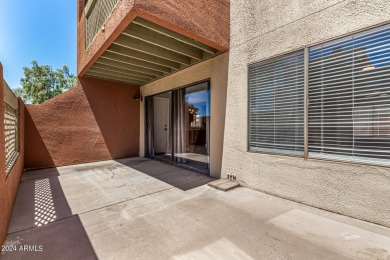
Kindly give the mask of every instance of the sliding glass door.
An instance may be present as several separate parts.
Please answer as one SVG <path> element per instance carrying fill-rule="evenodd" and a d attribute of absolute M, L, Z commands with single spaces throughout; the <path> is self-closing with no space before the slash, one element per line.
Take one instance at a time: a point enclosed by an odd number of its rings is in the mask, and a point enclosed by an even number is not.
<path fill-rule="evenodd" d="M 147 128 L 147 156 L 162 160 L 166 160 L 193 168 L 208 172 L 209 166 L 210 120 L 210 93 L 209 82 L 206 82 L 149 97 L 146 100 L 147 116 L 146 114 Z"/>
<path fill-rule="evenodd" d="M 172 92 L 167 92 L 146 98 L 147 118 L 146 117 L 147 125 L 147 147 L 146 147 L 148 156 L 158 159 L 172 161 L 172 150 L 171 119 L 171 114 L 172 110 L 171 106 L 172 102 Z"/>

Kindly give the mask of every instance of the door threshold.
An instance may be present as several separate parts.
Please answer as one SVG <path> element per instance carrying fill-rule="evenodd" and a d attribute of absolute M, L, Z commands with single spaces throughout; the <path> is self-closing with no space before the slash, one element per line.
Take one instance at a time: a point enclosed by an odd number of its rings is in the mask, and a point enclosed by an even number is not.
<path fill-rule="evenodd" d="M 206 170 L 200 169 L 186 165 L 185 165 L 171 161 L 163 160 L 164 159 L 155 158 L 154 159 L 153 157 L 148 159 L 152 159 L 158 161 L 175 166 L 177 166 L 177 167 L 193 171 L 204 174 L 208 176 L 210 176 L 209 170 Z"/>

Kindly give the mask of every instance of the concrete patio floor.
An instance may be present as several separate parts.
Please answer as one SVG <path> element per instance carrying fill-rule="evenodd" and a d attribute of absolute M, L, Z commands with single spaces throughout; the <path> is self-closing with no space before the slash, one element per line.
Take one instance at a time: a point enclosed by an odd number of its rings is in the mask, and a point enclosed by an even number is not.
<path fill-rule="evenodd" d="M 31 245 L 42 246 L 42 252 L 29 252 L 23 251 L 2 253 L 0 259 L 207 259 L 390 259 L 390 229 L 303 205 L 241 187 L 227 192 L 223 192 L 204 185 L 213 180 L 204 175 L 160 162 L 141 158 L 117 160 L 25 172 L 23 176 L 5 245 Z"/>

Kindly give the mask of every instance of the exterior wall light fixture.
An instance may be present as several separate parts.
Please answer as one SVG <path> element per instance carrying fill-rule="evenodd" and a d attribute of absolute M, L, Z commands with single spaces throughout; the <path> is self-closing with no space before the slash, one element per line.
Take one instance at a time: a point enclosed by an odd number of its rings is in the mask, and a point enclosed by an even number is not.
<path fill-rule="evenodd" d="M 137 91 L 134 97 L 134 100 L 138 100 L 136 101 L 140 100 L 142 103 L 142 99 L 143 99 L 141 94 L 140 91 Z"/>

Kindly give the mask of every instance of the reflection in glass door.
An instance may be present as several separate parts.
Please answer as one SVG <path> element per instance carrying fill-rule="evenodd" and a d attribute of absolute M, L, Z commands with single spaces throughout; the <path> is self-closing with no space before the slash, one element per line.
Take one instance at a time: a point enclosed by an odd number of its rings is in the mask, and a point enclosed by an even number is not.
<path fill-rule="evenodd" d="M 208 81 L 199 84 L 150 97 L 146 99 L 147 112 L 146 117 L 147 127 L 147 145 L 146 149 L 149 156 L 158 159 L 167 160 L 193 168 L 208 172 L 209 166 L 210 120 L 210 90 Z"/>
<path fill-rule="evenodd" d="M 209 136 L 210 114 L 210 96 L 208 83 L 204 83 L 175 91 L 173 94 L 174 105 L 173 110 L 173 117 L 174 157 L 174 161 L 195 168 L 206 170 L 208 170 L 209 162 Z"/>

